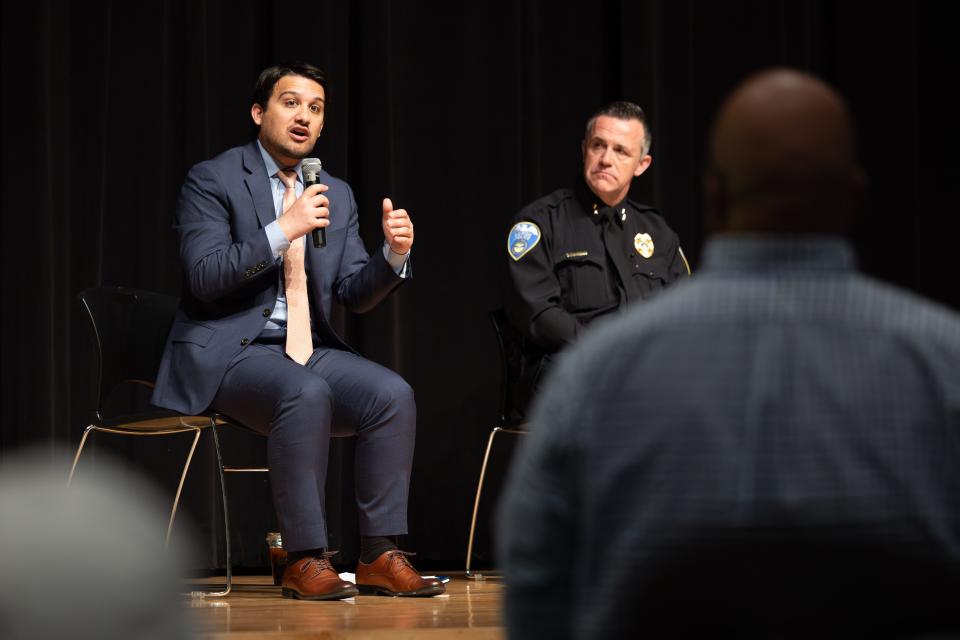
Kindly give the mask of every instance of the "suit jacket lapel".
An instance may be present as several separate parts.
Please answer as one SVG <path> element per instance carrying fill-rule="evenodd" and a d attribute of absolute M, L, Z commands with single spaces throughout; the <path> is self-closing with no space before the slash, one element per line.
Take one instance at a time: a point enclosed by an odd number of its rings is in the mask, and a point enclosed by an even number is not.
<path fill-rule="evenodd" d="M 266 226 L 276 220 L 276 215 L 273 197 L 270 190 L 270 183 L 263 160 L 256 142 L 255 140 L 243 148 L 243 160 L 244 168 L 247 173 L 245 183 L 251 195 L 256 213 L 262 227 Z"/>

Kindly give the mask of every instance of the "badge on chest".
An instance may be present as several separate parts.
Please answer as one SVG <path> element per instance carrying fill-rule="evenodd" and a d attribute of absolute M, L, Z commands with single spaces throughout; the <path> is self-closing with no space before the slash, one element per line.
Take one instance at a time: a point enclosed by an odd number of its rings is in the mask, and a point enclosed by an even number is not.
<path fill-rule="evenodd" d="M 647 259 L 651 258 L 654 253 L 654 244 L 650 235 L 646 233 L 637 233 L 634 238 L 634 246 L 636 251 L 643 257 Z"/>

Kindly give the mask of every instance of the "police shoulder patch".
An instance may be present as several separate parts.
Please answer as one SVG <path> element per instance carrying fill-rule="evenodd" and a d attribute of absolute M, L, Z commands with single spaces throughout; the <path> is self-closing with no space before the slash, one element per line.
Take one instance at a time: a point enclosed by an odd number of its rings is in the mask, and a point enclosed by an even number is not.
<path fill-rule="evenodd" d="M 535 223 L 527 221 L 522 221 L 515 224 L 510 230 L 508 236 L 507 245 L 508 253 L 514 261 L 518 261 L 538 244 L 542 235 L 540 229 Z"/>

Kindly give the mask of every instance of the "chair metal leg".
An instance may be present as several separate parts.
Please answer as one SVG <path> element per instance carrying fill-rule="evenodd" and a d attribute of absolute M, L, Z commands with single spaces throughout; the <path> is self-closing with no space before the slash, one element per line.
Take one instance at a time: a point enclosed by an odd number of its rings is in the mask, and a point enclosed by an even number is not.
<path fill-rule="evenodd" d="M 183 467 L 177 489 L 175 495 L 174 501 L 170 517 L 168 521 L 168 525 L 165 544 L 169 545 L 170 538 L 175 518 L 178 508 L 183 486 L 200 436 L 201 429 L 197 427 L 194 431 L 194 438 Z"/>
<path fill-rule="evenodd" d="M 495 436 L 500 432 L 517 434 L 518 435 L 525 433 L 524 431 L 512 429 L 507 429 L 497 426 L 491 431 L 485 453 L 480 473 L 471 522 L 469 536 L 465 565 L 465 577 L 470 578 L 475 577 L 470 568 L 471 562 L 473 545 L 475 537 L 475 530 L 481 496 L 490 455 Z"/>
<path fill-rule="evenodd" d="M 75 455 L 67 483 L 68 488 L 72 484 L 72 480 L 74 476 L 77 465 L 83 449 L 87 440 L 89 433 L 96 427 L 93 425 L 88 425 L 84 431 L 82 438 Z"/>
<path fill-rule="evenodd" d="M 232 575 L 231 540 L 229 524 L 228 504 L 223 463 L 215 419 L 211 418 L 211 433 L 214 445 L 217 461 L 217 467 L 221 490 L 221 497 L 223 509 L 224 527 L 224 538 L 226 582 L 225 589 L 221 592 L 204 594 L 204 595 L 218 597 L 228 595 L 232 589 Z"/>
<path fill-rule="evenodd" d="M 168 521 L 165 543 L 168 546 L 185 480 L 200 436 L 201 428 L 193 428 L 194 438 L 189 451 L 182 470 Z M 90 432 L 94 430 L 125 435 L 140 435 L 144 436 L 155 435 L 164 435 L 170 433 L 179 433 L 183 430 L 168 431 L 166 432 L 160 431 L 149 433 L 135 434 L 115 429 L 93 425 L 89 425 L 85 430 L 73 462 L 67 484 L 71 486 L 80 457 Z"/>
<path fill-rule="evenodd" d="M 221 491 L 221 497 L 223 508 L 225 539 L 226 581 L 224 589 L 217 591 L 192 591 L 189 595 L 193 597 L 220 597 L 228 595 L 232 589 L 232 566 L 230 550 L 230 539 L 228 506 L 223 464 L 215 420 L 210 418 L 210 429 L 217 461 L 217 468 Z M 202 428 L 191 428 L 194 432 L 194 437 L 183 467 L 168 521 L 165 544 L 169 543 L 185 480 L 193 458 Z M 90 432 L 94 430 L 127 435 L 159 435 L 184 432 L 178 429 L 166 432 L 159 432 L 135 434 L 114 429 L 89 425 L 85 430 L 74 458 L 67 484 L 71 485 L 82 452 Z"/>
<path fill-rule="evenodd" d="M 481 468 L 471 521 L 465 565 L 465 573 L 466 577 L 473 577 L 470 568 L 472 555 L 472 551 L 475 535 L 475 528 L 483 485 L 490 454 L 495 435 L 502 429 L 498 426 L 493 429 L 488 438 L 488 442 Z"/>

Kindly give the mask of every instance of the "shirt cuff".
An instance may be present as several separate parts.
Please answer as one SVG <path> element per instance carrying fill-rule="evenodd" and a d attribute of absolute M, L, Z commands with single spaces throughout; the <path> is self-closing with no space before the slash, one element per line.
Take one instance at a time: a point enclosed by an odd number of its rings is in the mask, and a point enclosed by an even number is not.
<path fill-rule="evenodd" d="M 275 220 L 266 226 L 265 230 L 271 250 L 277 259 L 289 248 L 290 244 L 282 230 L 280 229 L 278 221 Z"/>
<path fill-rule="evenodd" d="M 389 244 L 385 242 L 383 246 L 383 254 L 385 259 L 397 275 L 402 278 L 407 278 L 407 264 L 410 253 L 404 254 L 399 254 L 395 253 L 390 249 Z"/>

